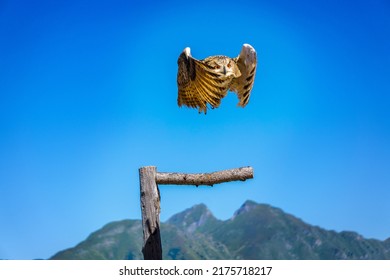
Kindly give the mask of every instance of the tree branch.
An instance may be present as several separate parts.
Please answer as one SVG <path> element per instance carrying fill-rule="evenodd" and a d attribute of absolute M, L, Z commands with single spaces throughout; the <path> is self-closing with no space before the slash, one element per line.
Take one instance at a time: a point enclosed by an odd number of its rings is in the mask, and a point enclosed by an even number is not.
<path fill-rule="evenodd" d="M 198 173 L 194 174 L 180 173 L 156 172 L 156 183 L 159 184 L 184 185 L 197 185 L 195 186 L 203 185 L 207 185 L 211 186 L 215 184 L 232 181 L 244 181 L 253 178 L 253 167 L 243 167 L 210 173 Z"/>

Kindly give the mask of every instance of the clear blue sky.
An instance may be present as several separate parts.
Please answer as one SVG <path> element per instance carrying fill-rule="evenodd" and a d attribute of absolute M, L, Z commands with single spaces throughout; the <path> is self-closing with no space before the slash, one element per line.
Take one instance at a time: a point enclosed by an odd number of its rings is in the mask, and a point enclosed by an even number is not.
<path fill-rule="evenodd" d="M 160 172 L 208 172 L 249 165 L 254 167 L 255 178 L 249 181 L 217 185 L 213 187 L 160 186 L 162 198 L 162 222 L 174 214 L 199 203 L 205 203 L 218 219 L 228 219 L 246 199 L 279 207 L 309 223 L 328 229 L 356 231 L 368 238 L 384 239 L 390 237 L 390 7 L 389 1 L 220 1 L 180 1 L 174 2 L 116 1 L 0 1 L 0 258 L 20 259 L 47 258 L 60 250 L 74 246 L 108 222 L 124 219 L 140 219 L 138 167 L 155 164 Z M 187 45 L 196 59 L 218 54 L 237 56 L 243 43 L 249 43 L 258 51 L 259 66 L 250 103 L 245 109 L 236 107 L 237 99 L 233 93 L 223 99 L 221 107 L 203 115 L 192 109 L 177 108 L 177 57 Z"/>

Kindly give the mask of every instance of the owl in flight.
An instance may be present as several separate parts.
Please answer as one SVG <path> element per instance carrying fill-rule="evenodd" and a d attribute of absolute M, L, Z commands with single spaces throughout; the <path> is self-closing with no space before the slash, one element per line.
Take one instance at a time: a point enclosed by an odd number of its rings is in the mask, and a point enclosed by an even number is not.
<path fill-rule="evenodd" d="M 198 108 L 199 112 L 207 113 L 207 103 L 213 108 L 217 108 L 220 104 L 222 98 L 226 96 L 228 90 L 235 92 L 238 96 L 239 100 L 238 106 L 245 107 L 249 101 L 250 95 L 253 85 L 256 71 L 257 61 L 257 57 L 255 49 L 250 44 L 244 44 L 239 55 L 235 59 L 220 55 L 208 57 L 202 60 L 198 60 L 192 57 L 190 52 L 190 48 L 185 48 L 178 58 L 178 72 L 177 76 L 178 92 L 178 104 L 181 108 L 182 104 L 193 108 Z"/>

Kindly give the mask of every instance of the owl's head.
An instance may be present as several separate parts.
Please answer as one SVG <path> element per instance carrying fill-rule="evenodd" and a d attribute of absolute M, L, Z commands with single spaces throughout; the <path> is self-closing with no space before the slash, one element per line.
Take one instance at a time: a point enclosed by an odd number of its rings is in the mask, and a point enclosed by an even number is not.
<path fill-rule="evenodd" d="M 236 63 L 231 58 L 224 56 L 213 56 L 205 59 L 204 61 L 214 72 L 228 77 L 232 76 L 235 77 L 239 77 L 241 74 L 239 69 Z"/>

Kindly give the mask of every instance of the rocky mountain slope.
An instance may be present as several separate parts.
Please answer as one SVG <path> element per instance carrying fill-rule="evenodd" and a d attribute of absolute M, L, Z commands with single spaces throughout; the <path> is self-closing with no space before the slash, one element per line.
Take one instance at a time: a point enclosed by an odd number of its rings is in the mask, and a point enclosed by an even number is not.
<path fill-rule="evenodd" d="M 229 220 L 223 221 L 216 219 L 204 204 L 200 204 L 175 215 L 166 222 L 161 224 L 161 233 L 164 259 L 390 259 L 390 238 L 385 241 L 364 238 L 357 233 L 345 231 L 341 232 L 329 231 L 316 226 L 312 226 L 293 216 L 284 212 L 280 209 L 264 204 L 258 204 L 252 201 L 246 201 Z M 126 220 L 110 223 L 92 234 L 84 241 L 74 247 L 55 254 L 51 259 L 143 259 L 142 252 L 142 228 L 140 220 Z"/>

